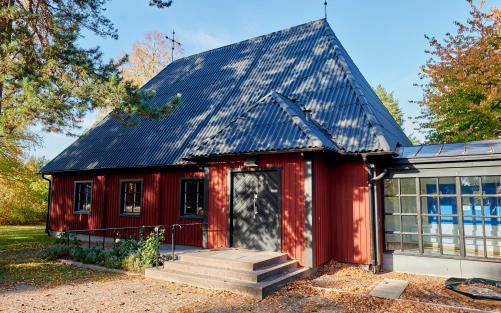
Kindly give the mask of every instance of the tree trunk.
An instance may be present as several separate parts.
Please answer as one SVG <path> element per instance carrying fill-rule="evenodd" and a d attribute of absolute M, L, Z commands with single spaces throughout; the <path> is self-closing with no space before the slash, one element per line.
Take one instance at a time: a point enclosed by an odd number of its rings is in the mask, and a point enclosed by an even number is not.
<path fill-rule="evenodd" d="M 12 24 L 12 20 L 8 19 L 3 19 L 1 20 L 0 21 L 0 45 L 4 44 L 10 41 L 11 39 Z M 5 7 L 3 6 L 7 7 L 14 6 L 14 0 L 0 0 L 0 6 Z M 3 82 L 4 81 L 0 82 L 0 115 L 2 114 L 3 86 Z"/>

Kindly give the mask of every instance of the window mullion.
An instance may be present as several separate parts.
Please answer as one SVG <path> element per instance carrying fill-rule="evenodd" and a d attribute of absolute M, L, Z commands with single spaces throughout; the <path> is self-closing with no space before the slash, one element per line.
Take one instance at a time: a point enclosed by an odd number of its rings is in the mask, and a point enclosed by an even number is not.
<path fill-rule="evenodd" d="M 416 177 L 415 180 L 416 196 L 418 221 L 417 220 L 418 226 L 418 245 L 419 253 L 422 254 L 424 253 L 423 242 L 422 222 L 421 201 L 419 178 Z"/>
<path fill-rule="evenodd" d="M 463 220 L 463 209 L 462 205 L 461 188 L 461 180 L 459 176 L 457 176 L 456 179 L 456 195 L 457 209 L 459 233 L 459 237 L 460 243 L 459 241 L 460 249 L 460 256 L 464 258 L 466 256 L 465 247 L 464 225 Z"/>
<path fill-rule="evenodd" d="M 437 176 L 436 181 L 436 188 L 437 194 L 436 198 L 437 208 L 437 221 L 439 237 L 439 247 L 440 255 L 443 255 L 443 246 L 442 225 L 442 215 L 440 203 L 440 194 L 439 183 L 439 179 Z"/>

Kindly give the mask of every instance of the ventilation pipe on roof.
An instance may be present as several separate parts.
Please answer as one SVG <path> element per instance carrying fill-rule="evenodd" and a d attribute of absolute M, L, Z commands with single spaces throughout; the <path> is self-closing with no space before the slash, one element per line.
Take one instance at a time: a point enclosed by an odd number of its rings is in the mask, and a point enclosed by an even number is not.
<path fill-rule="evenodd" d="M 371 268 L 373 273 L 377 273 L 380 269 L 381 264 L 380 245 L 380 235 L 378 219 L 379 214 L 377 196 L 377 182 L 383 178 L 387 172 L 385 168 L 383 172 L 376 176 L 376 168 L 374 164 L 367 161 L 367 155 L 363 155 L 363 162 L 367 165 L 369 173 L 368 181 L 369 193 L 369 213 L 370 224 L 371 256 Z"/>
<path fill-rule="evenodd" d="M 45 174 L 42 174 L 42 178 L 47 181 L 48 181 L 49 185 L 48 200 L 47 210 L 46 225 L 45 231 L 50 237 L 50 212 L 51 206 L 52 188 L 52 179 L 45 177 Z"/>

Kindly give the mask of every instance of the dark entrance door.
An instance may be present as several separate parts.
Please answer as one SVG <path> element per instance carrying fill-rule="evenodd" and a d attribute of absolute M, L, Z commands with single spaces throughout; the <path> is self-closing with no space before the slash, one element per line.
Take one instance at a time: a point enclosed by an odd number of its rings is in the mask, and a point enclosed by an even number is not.
<path fill-rule="evenodd" d="M 281 181 L 280 172 L 276 170 L 271 171 L 258 171 L 232 172 L 232 213 L 231 217 L 232 229 L 232 246 L 250 249 L 269 251 L 281 251 L 281 206 L 280 202 L 281 192 Z"/>

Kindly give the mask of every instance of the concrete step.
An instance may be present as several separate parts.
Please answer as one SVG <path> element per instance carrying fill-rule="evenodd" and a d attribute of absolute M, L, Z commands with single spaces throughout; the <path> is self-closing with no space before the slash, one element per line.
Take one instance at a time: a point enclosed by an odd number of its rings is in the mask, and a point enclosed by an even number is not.
<path fill-rule="evenodd" d="M 291 281 L 297 279 L 307 276 L 310 272 L 310 268 L 296 268 L 280 275 L 270 277 L 266 280 L 258 282 L 250 282 L 228 277 L 204 275 L 190 273 L 171 270 L 168 271 L 160 268 L 150 268 L 145 271 L 145 277 L 155 279 L 186 284 L 198 287 L 222 290 L 225 290 L 254 297 L 261 299 L 272 292 L 281 288 Z"/>
<path fill-rule="evenodd" d="M 281 263 L 288 260 L 288 256 L 286 253 L 266 252 L 256 252 L 256 256 L 252 255 L 246 256 L 241 256 L 237 255 L 237 257 L 233 259 L 228 259 L 226 254 L 224 258 L 219 258 L 217 254 L 218 251 L 215 251 L 213 256 L 207 254 L 207 252 L 182 254 L 178 256 L 180 261 L 203 266 L 207 266 L 240 271 L 252 271 L 261 269 Z M 242 251 L 245 255 L 249 251 Z"/>
<path fill-rule="evenodd" d="M 251 282 L 260 282 L 273 276 L 286 272 L 290 272 L 298 267 L 298 261 L 294 260 L 288 260 L 282 261 L 267 267 L 252 271 L 236 270 L 232 269 L 222 268 L 219 266 L 212 266 L 202 265 L 181 260 L 180 261 L 170 262 L 166 262 L 163 267 L 165 271 L 174 271 L 187 273 L 217 277 L 230 277 L 234 279 Z"/>

